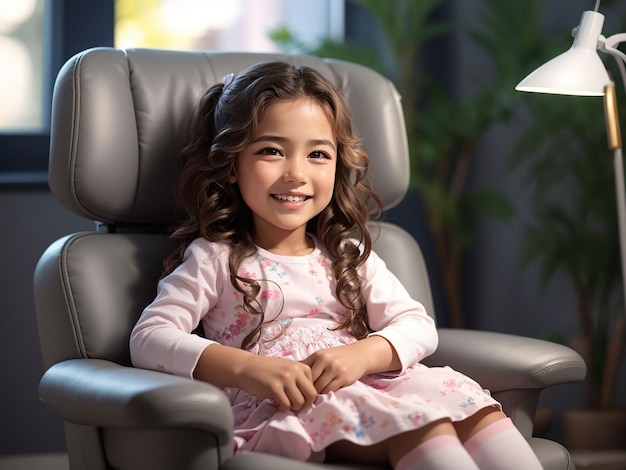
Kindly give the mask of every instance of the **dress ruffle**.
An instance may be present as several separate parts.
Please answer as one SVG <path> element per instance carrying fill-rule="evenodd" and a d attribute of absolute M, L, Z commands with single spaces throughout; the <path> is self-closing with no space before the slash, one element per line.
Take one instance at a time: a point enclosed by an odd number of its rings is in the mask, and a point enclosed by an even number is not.
<path fill-rule="evenodd" d="M 365 446 L 374 444 L 395 435 L 416 429 L 445 417 L 454 422 L 464 420 L 481 409 L 491 406 L 501 409 L 499 403 L 475 381 L 448 367 L 430 368 L 418 362 L 401 373 L 385 373 L 366 376 L 353 384 L 327 394 L 320 394 L 312 406 L 297 413 L 279 411 L 271 400 L 255 398 L 238 389 L 227 389 L 235 415 L 235 450 L 272 453 L 300 460 L 318 460 L 322 458 L 324 449 L 335 441 L 346 440 Z M 354 338 L 341 331 L 330 331 L 328 322 L 308 319 L 306 328 L 299 328 L 298 319 L 271 323 L 264 329 L 262 337 L 254 351 L 263 355 L 301 360 L 320 348 L 331 347 L 353 342 Z"/>

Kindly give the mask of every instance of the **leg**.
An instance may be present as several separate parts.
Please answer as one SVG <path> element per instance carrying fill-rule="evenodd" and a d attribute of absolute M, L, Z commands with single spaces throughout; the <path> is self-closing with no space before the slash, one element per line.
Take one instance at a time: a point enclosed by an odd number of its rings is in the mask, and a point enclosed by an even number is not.
<path fill-rule="evenodd" d="M 478 468 L 462 446 L 456 435 L 454 428 L 449 420 L 440 420 L 419 429 L 394 436 L 380 443 L 371 446 L 363 447 L 347 441 L 340 441 L 328 447 L 327 452 L 327 462 L 345 462 L 361 464 L 390 465 L 398 469 L 441 469 L 445 468 L 454 469 L 462 468 L 469 470 Z"/>
<path fill-rule="evenodd" d="M 473 415 L 463 421 L 454 424 L 455 431 L 461 441 L 466 442 L 470 437 L 489 425 L 499 420 L 506 418 L 506 415 L 500 411 L 495 407 L 488 407 L 478 411 Z"/>
<path fill-rule="evenodd" d="M 388 460 L 392 465 L 395 468 L 400 460 L 414 449 L 434 438 L 442 436 L 451 436 L 456 437 L 456 432 L 450 421 L 446 419 L 434 422 L 417 430 L 401 434 L 388 439 L 387 451 L 388 455 Z"/>
<path fill-rule="evenodd" d="M 339 463 L 362 464 L 367 464 L 379 466 L 385 466 L 389 465 L 386 448 L 387 441 L 382 442 L 369 446 L 360 446 L 349 441 L 337 441 L 326 448 L 326 463 Z"/>
<path fill-rule="evenodd" d="M 369 446 L 361 446 L 348 441 L 339 441 L 329 446 L 326 450 L 327 462 L 368 463 L 378 465 L 394 465 L 403 455 L 423 442 L 438 435 L 446 434 L 455 435 L 455 431 L 450 422 L 446 420 L 442 420 L 430 424 L 422 428 L 400 434 L 392 437 L 382 442 Z"/>
<path fill-rule="evenodd" d="M 524 470 L 542 469 L 542 467 L 536 456 L 525 439 L 513 424 L 511 420 L 495 408 L 486 408 L 467 419 L 455 424 L 455 428 L 464 446 L 469 454 L 481 469 L 490 470 L 502 469 L 511 470 L 519 469 Z"/>

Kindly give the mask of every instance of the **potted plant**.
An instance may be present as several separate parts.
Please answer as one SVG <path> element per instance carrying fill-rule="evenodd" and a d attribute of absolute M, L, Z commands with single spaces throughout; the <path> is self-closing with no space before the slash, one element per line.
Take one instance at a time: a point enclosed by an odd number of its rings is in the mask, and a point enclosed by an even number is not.
<path fill-rule="evenodd" d="M 532 94 L 525 97 L 530 110 L 525 132 L 512 161 L 515 167 L 524 167 L 526 187 L 530 190 L 535 209 L 534 219 L 527 224 L 524 251 L 526 263 L 538 262 L 546 285 L 557 271 L 564 271 L 571 281 L 576 301 L 580 339 L 573 344 L 587 361 L 588 369 L 585 410 L 568 410 L 565 414 L 567 441 L 572 449 L 613 448 L 626 448 L 626 414 L 619 410 L 617 390 L 624 353 L 624 339 L 626 320 L 616 205 L 615 178 L 611 153 L 608 149 L 601 98 L 571 97 Z M 620 109 L 625 110 L 625 94 L 620 81 L 618 85 L 618 98 Z M 612 421 L 612 425 L 583 424 L 583 420 Z M 559 46 L 561 51 L 569 47 L 565 42 Z M 563 35 L 566 41 L 572 40 Z"/>
<path fill-rule="evenodd" d="M 602 100 L 585 97 L 570 97 L 543 95 L 527 95 L 531 118 L 513 160 L 515 166 L 524 165 L 525 183 L 532 196 L 535 218 L 527 223 L 523 252 L 527 263 L 538 262 L 541 268 L 544 284 L 548 283 L 556 272 L 563 270 L 571 281 L 576 301 L 580 340 L 573 344 L 587 361 L 588 371 L 585 409 L 606 411 L 594 414 L 613 420 L 617 418 L 621 433 L 613 433 L 618 440 L 617 444 L 604 443 L 610 446 L 625 445 L 626 421 L 619 417 L 616 393 L 623 354 L 623 340 L 626 320 L 620 258 L 619 233 L 617 224 L 615 183 L 611 155 L 607 147 L 603 116 Z M 568 444 L 573 447 L 594 447 L 590 444 L 580 444 L 574 433 L 575 428 L 581 429 L 586 438 L 598 435 L 587 431 L 591 428 L 577 424 L 568 428 Z M 566 419 L 581 420 L 581 412 L 566 413 Z M 592 426 L 592 430 L 607 428 Z"/>
<path fill-rule="evenodd" d="M 579 350 L 587 359 L 589 366 L 586 408 L 614 410 L 617 406 L 615 393 L 621 358 L 621 332 L 624 321 L 619 260 L 613 173 L 605 135 L 601 101 L 514 93 L 513 88 L 522 77 L 544 61 L 569 47 L 571 39 L 565 30 L 553 31 L 547 39 L 542 18 L 543 2 L 522 0 L 508 1 L 484 0 L 481 26 L 471 31 L 460 31 L 450 24 L 433 19 L 433 13 L 446 2 L 439 0 L 410 0 L 387 2 L 372 0 L 351 0 L 370 13 L 376 22 L 384 43 L 385 57 L 381 59 L 379 52 L 352 44 L 327 40 L 314 49 L 303 46 L 289 31 L 277 30 L 273 38 L 288 50 L 340 58 L 376 68 L 395 82 L 403 98 L 412 162 L 411 184 L 422 200 L 438 263 L 434 274 L 441 273 L 451 327 L 463 327 L 466 323 L 462 296 L 463 254 L 474 238 L 473 225 L 477 212 L 504 219 L 512 214 L 512 206 L 498 194 L 486 190 L 471 193 L 465 185 L 478 142 L 493 124 L 507 120 L 517 104 L 530 108 L 520 142 L 511 146 L 513 167 L 524 172 L 536 214 L 526 227 L 524 253 L 526 263 L 540 262 L 546 285 L 557 271 L 563 269 L 571 279 L 578 306 L 578 320 L 583 339 Z M 495 79 L 478 85 L 478 92 L 468 97 L 456 97 L 431 73 L 419 67 L 419 57 L 432 40 L 449 34 L 462 34 L 490 58 Z M 596 427 L 581 426 L 587 435 L 600 435 L 586 431 Z"/>
<path fill-rule="evenodd" d="M 480 28 L 468 30 L 459 25 L 436 19 L 435 13 L 447 3 L 443 0 L 405 0 L 399 1 L 354 0 L 350 2 L 366 10 L 375 21 L 382 43 L 375 51 L 349 43 L 326 40 L 317 47 L 305 47 L 288 31 L 279 28 L 272 37 L 287 51 L 296 51 L 358 62 L 378 70 L 393 81 L 402 96 L 411 157 L 411 188 L 417 193 L 426 216 L 427 226 L 437 265 L 430 273 L 432 284 L 441 287 L 450 326 L 457 328 L 467 326 L 462 295 L 464 254 L 474 241 L 474 225 L 478 214 L 503 220 L 513 215 L 513 206 L 503 195 L 487 188 L 469 190 L 467 182 L 481 138 L 496 123 L 507 120 L 519 96 L 513 92 L 514 85 L 525 70 L 529 68 L 541 48 L 539 2 L 535 0 L 487 0 L 483 1 L 482 22 Z M 469 96 L 460 96 L 448 87 L 433 73 L 421 67 L 420 59 L 433 40 L 452 35 L 471 42 L 490 60 L 494 78 L 474 83 L 476 91 Z"/>

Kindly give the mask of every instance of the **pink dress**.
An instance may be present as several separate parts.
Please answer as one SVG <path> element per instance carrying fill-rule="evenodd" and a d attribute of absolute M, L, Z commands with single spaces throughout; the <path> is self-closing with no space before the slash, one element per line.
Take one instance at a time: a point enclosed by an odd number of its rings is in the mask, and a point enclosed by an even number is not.
<path fill-rule="evenodd" d="M 401 284 L 376 254 L 372 253 L 360 272 L 363 279 L 362 295 L 366 305 L 371 334 L 383 336 L 393 345 L 403 366 L 400 371 L 370 375 L 335 392 L 319 395 L 312 406 L 297 413 L 279 411 L 271 400 L 257 398 L 240 389 L 224 388 L 232 404 L 235 421 L 234 444 L 236 451 L 254 451 L 271 453 L 303 460 L 322 460 L 326 446 L 340 440 L 348 440 L 360 445 L 370 445 L 442 418 L 460 421 L 488 406 L 501 407 L 478 383 L 448 367 L 430 368 L 418 362 L 434 351 L 437 345 L 437 335 L 434 323 L 420 303 L 412 299 Z M 144 311 L 130 337 L 131 357 L 135 366 L 191 377 L 202 352 L 208 345 L 215 343 L 239 347 L 243 338 L 256 325 L 257 317 L 244 311 L 241 305 L 241 295 L 230 284 L 227 246 L 197 239 L 188 248 L 185 262 L 159 283 L 157 297 Z M 318 349 L 351 343 L 356 340 L 344 331 L 332 331 L 345 317 L 345 311 L 334 295 L 335 284 L 330 269 L 331 257 L 317 240 L 313 252 L 305 256 L 280 256 L 259 248 L 256 255 L 246 260 L 240 269 L 240 275 L 258 280 L 261 286 L 259 301 L 264 308 L 266 321 L 260 339 L 251 351 L 256 354 L 298 360 L 302 360 Z M 206 338 L 191 333 L 200 323 L 203 327 Z"/>

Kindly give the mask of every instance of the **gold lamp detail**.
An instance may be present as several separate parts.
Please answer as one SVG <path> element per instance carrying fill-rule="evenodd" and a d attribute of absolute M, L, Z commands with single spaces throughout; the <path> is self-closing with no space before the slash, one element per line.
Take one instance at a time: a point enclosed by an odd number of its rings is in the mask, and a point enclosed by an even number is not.
<path fill-rule="evenodd" d="M 626 197 L 621 138 L 615 86 L 598 52 L 602 52 L 614 58 L 617 64 L 625 90 L 626 90 L 626 55 L 617 48 L 619 44 L 626 41 L 626 33 L 619 33 L 606 38 L 601 34 L 605 16 L 598 12 L 600 0 L 597 0 L 594 11 L 584 11 L 579 24 L 573 31 L 574 40 L 570 49 L 547 62 L 523 79 L 515 88 L 519 91 L 567 95 L 592 96 L 603 96 L 604 100 L 605 119 L 609 149 L 613 151 L 614 171 L 620 247 L 623 292 L 626 300 Z M 613 370 L 607 375 L 617 377 L 623 346 L 622 340 L 626 326 L 626 314 L 619 315 L 615 323 L 611 343 L 608 348 L 607 367 Z M 611 401 L 612 396 L 603 396 L 600 400 L 606 403 Z M 614 384 L 607 384 L 606 393 L 610 394 Z"/>

